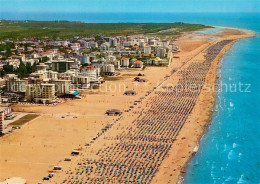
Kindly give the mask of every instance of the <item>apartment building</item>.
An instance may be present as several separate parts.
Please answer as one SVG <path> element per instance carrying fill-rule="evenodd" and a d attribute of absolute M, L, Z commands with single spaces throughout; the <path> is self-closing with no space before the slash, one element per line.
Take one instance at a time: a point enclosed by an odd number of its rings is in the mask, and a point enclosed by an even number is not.
<path fill-rule="evenodd" d="M 39 84 L 31 84 L 27 85 L 26 90 L 26 100 L 29 101 L 33 101 L 37 103 L 51 103 L 55 102 L 56 97 L 55 94 L 55 84 L 43 83 Z"/>

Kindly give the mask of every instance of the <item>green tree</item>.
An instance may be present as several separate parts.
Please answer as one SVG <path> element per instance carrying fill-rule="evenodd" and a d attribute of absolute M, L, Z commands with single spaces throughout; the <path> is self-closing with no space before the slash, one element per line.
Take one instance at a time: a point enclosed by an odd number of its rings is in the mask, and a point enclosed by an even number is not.
<path fill-rule="evenodd" d="M 34 64 L 32 66 L 32 72 L 35 72 L 37 68 L 36 66 L 36 62 L 34 62 Z"/>
<path fill-rule="evenodd" d="M 20 62 L 20 64 L 17 70 L 17 75 L 21 78 L 27 77 L 28 73 L 27 74 L 27 69 L 24 63 L 22 62 Z"/>
<path fill-rule="evenodd" d="M 30 73 L 32 73 L 32 68 L 31 63 L 26 63 L 26 70 L 27 74 Z"/>
<path fill-rule="evenodd" d="M 43 58 L 42 56 L 41 62 L 46 62 L 50 59 L 46 56 L 44 56 Z"/>

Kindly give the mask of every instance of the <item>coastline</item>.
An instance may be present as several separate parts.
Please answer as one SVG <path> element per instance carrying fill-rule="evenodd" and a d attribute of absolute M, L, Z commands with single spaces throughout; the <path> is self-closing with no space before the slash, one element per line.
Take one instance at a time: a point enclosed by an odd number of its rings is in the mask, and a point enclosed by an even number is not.
<path fill-rule="evenodd" d="M 174 183 L 178 182 L 178 177 L 184 169 L 187 163 L 191 157 L 191 151 L 198 142 L 201 137 L 205 132 L 208 124 L 210 120 L 212 113 L 211 109 L 214 107 L 215 99 L 215 93 L 212 92 L 210 95 L 203 89 L 201 94 L 200 94 L 192 113 L 187 120 L 178 136 L 176 141 L 173 143 L 172 148 L 168 155 L 164 160 L 154 178 L 152 182 L 157 183 L 156 180 L 160 182 L 170 180 Z M 237 39 L 231 43 L 223 48 L 221 52 L 212 64 L 205 81 L 213 86 L 216 84 L 217 77 L 217 73 L 219 61 L 224 55 L 232 46 L 236 41 L 245 37 L 249 36 L 251 32 L 249 30 L 246 35 L 233 39 Z M 174 161 L 176 161 L 177 169 L 171 177 L 167 177 L 172 173 L 167 173 L 163 167 L 168 163 L 171 156 L 176 157 L 174 158 L 179 159 Z M 125 109 L 137 98 L 133 97 L 128 99 L 127 103 L 120 103 L 119 99 L 114 105 L 121 109 Z M 25 110 L 31 111 L 32 110 L 38 112 L 45 113 L 45 116 L 50 116 L 47 113 L 52 113 L 49 107 L 45 110 L 40 107 L 38 109 L 33 107 L 32 109 L 29 108 Z M 78 101 L 66 103 L 57 109 L 59 110 L 58 113 L 62 113 L 64 111 L 64 107 L 71 107 L 66 104 L 72 104 L 72 106 L 78 105 L 80 102 L 80 100 L 76 100 Z M 97 113 L 103 113 L 104 108 L 108 108 L 112 105 L 110 104 L 102 108 L 97 108 Z M 135 115 L 132 113 L 128 118 L 126 124 L 130 124 Z M 160 78 L 161 82 L 164 78 L 165 74 L 169 73 L 173 67 L 172 65 Z M 72 109 L 72 113 L 86 113 L 85 111 L 76 109 Z M 61 155 L 59 155 L 59 158 L 64 156 L 72 149 L 71 146 Z M 156 83 L 156 81 L 151 81 L 153 80 L 152 76 L 147 76 L 151 82 L 150 87 Z M 195 130 L 196 136 L 190 136 L 190 129 Z M 145 89 L 143 89 L 139 92 L 138 97 L 139 97 L 145 93 Z M 174 169 L 175 166 L 169 165 L 166 170 Z M 87 113 L 92 113 L 96 112 L 89 108 Z M 102 128 L 103 125 L 99 125 L 101 126 L 96 127 L 95 131 Z M 38 122 L 33 121 L 33 125 L 32 126 L 36 127 Z M 40 121 L 41 123 L 45 122 L 44 116 Z M 47 117 L 47 121 L 52 121 L 51 117 Z M 107 120 L 107 117 L 104 117 L 100 122 Z M 54 119 L 62 123 L 56 116 Z M 189 146 L 183 151 L 184 146 L 182 145 Z M 48 164 L 53 166 L 53 160 Z M 79 119 L 87 121 L 83 117 Z M 95 117 L 93 117 L 92 123 L 96 122 L 94 121 Z M 174 155 L 177 149 L 178 155 Z M 90 103 L 88 102 L 92 99 L 84 101 L 85 102 Z M 104 98 L 98 101 L 101 103 Z M 86 128 L 86 125 L 82 125 L 82 127 Z M 180 137 L 186 137 L 185 139 L 181 139 Z M 158 70 L 157 73 L 163 73 Z M 113 120 L 116 118 L 109 118 L 109 119 Z M 129 88 L 132 88 L 133 86 L 130 87 L 130 82 L 129 84 Z M 94 102 L 98 97 L 93 99 Z M 196 122 L 195 127 L 192 125 Z M 178 66 L 183 63 L 181 61 Z M 95 106 L 90 108 L 95 109 Z M 64 121 L 70 121 L 70 119 Z M 76 144 L 72 145 L 76 147 Z M 74 141 L 77 142 L 76 138 Z M 250 37 L 254 34 L 252 33 Z M 42 124 L 43 128 L 45 126 Z M 77 133 L 72 135 L 77 135 Z M 186 158 L 181 158 L 184 156 Z M 157 72 L 152 70 L 150 71 Z M 84 140 L 90 137 L 85 138 Z M 208 45 L 206 48 L 210 46 Z M 137 71 L 137 73 L 141 71 Z M 148 73 L 145 75 L 149 75 Z M 206 105 L 210 104 L 210 106 Z M 193 60 L 194 58 L 190 59 Z"/>
<path fill-rule="evenodd" d="M 184 125 L 178 136 L 179 138 L 173 143 L 172 147 L 174 147 L 175 151 L 170 152 L 168 156 L 163 162 L 159 170 L 152 183 L 156 184 L 161 182 L 166 183 L 183 183 L 183 176 L 186 172 L 188 162 L 193 158 L 194 154 L 193 150 L 199 143 L 202 137 L 206 132 L 211 121 L 212 116 L 214 112 L 211 110 L 215 107 L 216 97 L 215 99 L 216 92 L 212 90 L 210 92 L 206 91 L 205 86 L 204 86 L 201 93 L 191 114 Z M 211 65 L 211 67 L 206 77 L 205 84 L 214 88 L 216 84 L 219 77 L 217 73 L 219 69 L 219 62 L 235 43 L 239 41 L 239 40 L 251 38 L 257 36 L 257 33 L 244 29 L 232 28 L 228 27 L 220 27 L 225 29 L 231 29 L 243 32 L 243 36 L 236 38 L 229 44 L 225 46 L 214 60 Z M 173 175 L 171 171 L 164 171 L 164 173 L 160 173 L 160 170 L 164 170 L 163 165 L 170 162 L 175 164 L 171 167 L 167 166 L 167 170 L 173 169 L 174 173 Z M 195 132 L 196 132 L 193 136 L 189 136 Z M 221 26 L 213 26 L 217 28 Z M 169 158 L 172 157 L 172 159 Z"/>

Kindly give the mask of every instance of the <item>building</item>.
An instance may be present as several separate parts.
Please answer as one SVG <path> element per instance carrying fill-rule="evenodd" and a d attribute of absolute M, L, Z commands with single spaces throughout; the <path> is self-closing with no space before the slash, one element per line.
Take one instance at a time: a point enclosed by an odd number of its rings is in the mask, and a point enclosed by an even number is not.
<path fill-rule="evenodd" d="M 90 88 L 90 80 L 88 76 L 84 76 L 79 75 L 75 76 L 72 76 L 72 88 L 75 89 L 79 89 L 77 88 L 84 89 Z"/>
<path fill-rule="evenodd" d="M 139 60 L 138 60 L 134 62 L 134 68 L 143 68 L 143 62 Z"/>
<path fill-rule="evenodd" d="M 113 75 L 115 72 L 115 66 L 112 64 L 103 64 L 101 67 L 101 72 L 103 72 L 107 75 Z"/>
<path fill-rule="evenodd" d="M 147 60 L 146 63 L 148 65 L 155 65 L 156 66 L 160 64 L 160 59 L 158 58 L 151 58 Z"/>
<path fill-rule="evenodd" d="M 62 96 L 68 94 L 70 94 L 71 90 L 71 80 L 64 80 L 58 79 L 60 80 L 52 80 L 51 83 L 54 84 L 55 84 L 55 94 L 58 96 Z"/>
<path fill-rule="evenodd" d="M 96 42 L 92 41 L 90 42 L 88 42 L 88 47 L 93 48 L 97 48 L 98 46 L 98 44 Z"/>
<path fill-rule="evenodd" d="M 114 65 L 115 69 L 120 69 L 120 61 L 117 60 L 109 62 L 109 64 L 110 64 Z"/>
<path fill-rule="evenodd" d="M 33 101 L 37 103 L 51 103 L 55 102 L 56 97 L 55 94 L 55 84 L 43 83 L 39 84 L 28 84 L 26 88 L 26 100 L 29 101 Z"/>
<path fill-rule="evenodd" d="M 4 104 L 6 105 L 1 105 L 0 108 L 0 112 L 4 112 L 4 120 L 9 120 L 14 118 L 15 116 L 12 111 L 11 105 L 9 104 Z"/>
<path fill-rule="evenodd" d="M 4 111 L 0 110 L 0 135 L 2 135 L 4 130 Z"/>
<path fill-rule="evenodd" d="M 98 81 L 99 79 L 100 74 L 100 70 L 99 68 L 95 68 L 91 66 L 87 66 L 83 68 L 81 73 L 84 77 L 85 76 L 89 77 L 91 83 L 96 82 L 100 82 Z"/>
<path fill-rule="evenodd" d="M 38 71 L 33 73 L 32 72 L 29 76 L 29 78 L 34 78 L 39 80 L 43 80 L 46 79 L 45 71 L 41 70 Z"/>
<path fill-rule="evenodd" d="M 150 39 L 148 43 L 150 44 L 148 45 L 156 45 L 157 44 L 157 40 L 153 39 Z"/>
<path fill-rule="evenodd" d="M 102 43 L 100 47 L 100 50 L 101 52 L 108 51 L 110 46 L 109 47 L 109 43 L 105 42 L 107 43 Z"/>
<path fill-rule="evenodd" d="M 116 61 L 116 57 L 112 55 L 108 55 L 106 58 L 106 60 L 110 61 L 108 62 L 112 62 Z"/>
<path fill-rule="evenodd" d="M 135 64 L 133 63 L 139 59 L 133 58 L 130 60 L 130 64 L 133 65 Z"/>
<path fill-rule="evenodd" d="M 88 55 L 86 54 L 82 54 L 84 55 L 77 55 L 73 57 L 77 58 L 80 62 L 82 64 L 89 64 L 90 63 L 90 59 Z"/>
<path fill-rule="evenodd" d="M 122 58 L 121 62 L 121 66 L 124 67 L 128 67 L 129 65 L 129 58 Z"/>
<path fill-rule="evenodd" d="M 123 46 L 125 47 L 129 47 L 132 46 L 132 42 L 123 42 Z"/>
<path fill-rule="evenodd" d="M 36 66 L 37 71 L 46 71 L 48 69 L 48 65 L 47 65 L 43 63 L 40 63 L 37 65 Z"/>
<path fill-rule="evenodd" d="M 156 49 L 156 56 L 161 58 L 165 58 L 166 53 L 166 49 L 162 47 L 160 47 Z"/>
<path fill-rule="evenodd" d="M 71 69 L 72 65 L 74 65 L 74 61 L 62 60 L 55 60 L 53 61 L 52 62 L 52 71 L 55 71 L 61 73 L 65 72 Z"/>
<path fill-rule="evenodd" d="M 140 41 L 139 43 L 139 47 L 145 47 L 145 42 L 144 41 Z"/>
<path fill-rule="evenodd" d="M 53 71 L 49 70 L 45 72 L 45 76 L 47 79 L 54 80 L 58 79 L 58 72 Z"/>
<path fill-rule="evenodd" d="M 151 54 L 151 47 L 144 47 L 144 54 Z"/>
<path fill-rule="evenodd" d="M 13 74 L 8 74 L 7 77 L 8 78 L 6 84 L 8 93 L 9 92 L 20 93 L 24 93 L 26 92 L 26 88 L 27 82 L 26 80 L 19 79 L 17 75 Z"/>
<path fill-rule="evenodd" d="M 117 45 L 117 39 L 115 38 L 110 38 L 109 41 L 110 46 L 112 47 L 116 47 Z"/>

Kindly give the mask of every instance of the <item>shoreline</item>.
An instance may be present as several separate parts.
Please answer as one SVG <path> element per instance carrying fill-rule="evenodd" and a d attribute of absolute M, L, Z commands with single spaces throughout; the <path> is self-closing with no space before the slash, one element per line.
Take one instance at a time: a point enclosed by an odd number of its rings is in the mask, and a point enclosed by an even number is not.
<path fill-rule="evenodd" d="M 215 107 L 214 106 L 215 100 L 215 93 L 210 95 L 206 92 L 202 89 L 202 93 L 199 96 L 199 98 L 191 113 L 185 123 L 178 136 L 177 135 L 177 140 L 172 144 L 172 148 L 169 152 L 168 154 L 163 161 L 163 162 L 159 168 L 159 171 L 158 171 L 153 179 L 152 183 L 156 183 L 155 180 L 164 181 L 168 179 L 168 177 L 161 173 L 161 171 L 165 171 L 163 167 L 164 167 L 165 163 L 170 156 L 172 156 L 172 151 L 174 147 L 174 150 L 182 149 L 184 144 L 184 146 L 188 145 L 188 147 L 185 157 L 186 158 L 180 159 L 181 164 L 186 166 L 187 163 L 191 157 L 186 157 L 191 153 L 188 151 L 193 150 L 193 146 L 189 146 L 192 142 L 193 145 L 194 140 L 191 138 L 180 139 L 180 137 L 184 136 L 185 135 L 185 131 L 186 129 L 186 133 L 190 134 L 189 130 L 189 125 L 192 124 L 188 121 L 195 121 L 193 120 L 199 121 L 203 121 L 205 125 L 201 124 L 196 128 L 198 128 L 198 132 L 195 138 L 197 138 L 197 141 L 194 141 L 197 143 L 204 134 L 212 116 L 211 106 Z M 210 69 L 207 74 L 206 81 L 211 84 L 214 85 L 216 84 L 217 76 L 217 71 L 219 67 L 219 61 L 232 46 L 235 42 L 239 40 L 239 38 L 235 38 L 237 39 L 228 45 L 227 45 L 221 50 L 221 54 L 217 54 L 219 55 L 217 57 L 211 65 Z M 58 107 L 50 108 L 43 109 L 45 107 L 35 107 L 34 111 L 38 111 L 43 113 L 47 113 L 49 109 L 50 109 L 50 112 L 54 111 L 51 109 L 57 109 L 59 113 L 64 112 L 64 108 L 66 108 L 73 107 L 72 112 L 78 112 L 83 114 L 87 112 L 80 110 L 76 110 L 78 109 L 74 107 L 80 104 L 78 103 L 86 102 L 90 103 L 90 100 L 92 103 L 92 99 L 85 99 L 83 100 L 78 100 L 62 104 Z M 132 124 L 131 120 L 135 118 L 138 115 L 135 115 L 141 111 L 139 110 L 135 110 L 136 113 L 126 113 L 126 117 L 122 118 L 126 121 L 126 123 L 120 122 L 120 124 L 115 126 L 123 128 L 127 125 Z M 127 97 L 128 99 L 127 103 L 123 103 L 121 104 L 119 99 L 119 104 L 115 103 L 114 105 L 125 109 L 128 105 L 132 103 L 133 99 L 136 99 L 142 95 L 144 95 L 146 91 L 147 90 L 143 89 L 140 92 L 137 97 Z M 88 109 L 88 112 L 97 113 L 103 113 L 103 109 L 109 107 L 111 107 L 111 104 L 107 105 L 105 104 L 103 108 L 98 108 L 96 109 L 94 105 L 93 107 L 90 105 L 92 109 Z M 198 49 L 199 51 L 197 54 L 197 50 L 190 60 L 185 59 L 187 62 L 183 65 L 189 65 L 189 63 L 197 57 L 201 57 L 196 55 L 203 55 L 203 53 L 200 53 L 200 49 Z M 149 79 L 149 80 L 153 80 L 152 76 L 156 74 L 155 73 L 151 75 L 151 79 L 148 75 L 149 70 L 153 72 L 155 72 L 162 73 L 160 67 L 158 68 L 154 71 L 156 69 L 146 69 L 148 70 L 147 74 L 146 74 Z M 164 76 L 174 68 L 172 64 L 161 76 L 159 80 L 160 81 L 164 80 Z M 107 103 L 107 97 L 102 98 L 102 96 L 101 95 L 101 99 L 93 97 L 93 102 L 94 104 L 95 100 L 99 100 L 99 103 L 104 103 L 104 99 Z M 65 153 L 61 155 L 58 157 L 59 159 L 63 158 L 63 156 L 67 155 L 71 149 L 71 145 L 70 144 L 69 149 L 65 148 Z M 47 116 L 51 116 L 50 114 L 46 114 L 47 121 L 51 121 L 49 122 L 52 123 L 53 119 L 59 121 L 57 117 L 52 118 Z M 103 122 L 107 120 L 107 119 L 111 119 L 111 122 L 114 118 L 112 117 L 106 117 L 97 120 Z M 184 167 L 182 165 L 181 169 L 174 173 L 174 175 L 178 180 L 177 172 L 181 173 L 182 172 Z M 91 134 L 95 135 L 95 131 L 99 130 L 103 127 L 98 125 L 97 129 L 93 129 Z M 33 128 L 39 127 L 35 124 L 39 122 L 32 121 L 32 124 Z M 198 116 L 198 113 L 201 119 L 197 120 L 190 116 Z M 154 86 L 152 85 L 156 83 L 156 81 L 151 81 L 151 83 L 149 87 Z M 211 45 L 209 44 L 203 49 L 201 49 L 201 52 L 206 49 Z M 176 64 L 176 67 L 177 66 L 181 65 L 184 59 L 182 57 L 182 62 Z M 48 164 L 52 166 L 55 163 L 54 160 Z M 240 39 L 244 39 L 247 35 L 246 35 L 241 36 L 240 34 Z M 109 142 L 103 135 L 101 139 Z M 45 117 L 41 117 L 39 121 L 43 122 L 43 123 L 46 121 L 41 119 Z M 75 143 L 77 143 L 77 144 L 73 144 L 74 146 L 78 145 L 77 140 L 75 138 Z M 29 108 L 28 108 L 24 107 L 26 112 L 27 111 L 31 109 Z M 112 129 L 113 133 L 117 133 L 119 131 L 113 130 Z M 183 155 L 179 155 L 175 158 L 181 158 L 182 156 Z M 143 105 L 141 105 L 144 109 L 145 107 L 145 100 Z M 31 128 L 27 125 L 26 124 L 24 128 Z M 163 180 L 158 179 L 158 175 L 160 175 L 159 178 L 163 178 Z M 20 129 L 19 131 L 15 132 L 15 134 L 20 133 Z M 248 38 L 251 32 L 249 30 L 248 34 Z M 84 118 L 79 116 L 81 120 L 81 122 Z M 200 107 L 204 107 L 207 111 L 206 111 Z M 185 159 L 187 160 L 184 164 L 183 160 Z M 207 104 L 210 104 L 210 106 L 211 107 L 207 107 Z M 99 143 L 96 145 L 104 145 L 100 143 Z M 173 180 L 171 176 L 171 182 L 175 181 Z M 11 135 L 11 137 L 15 137 L 15 135 Z M 86 135 L 83 140 L 85 141 L 86 137 Z M 94 119 L 90 121 L 95 121 L 95 117 Z M 73 134 L 74 136 L 77 135 L 77 131 L 76 134 Z M 182 68 L 180 67 L 179 66 L 178 70 Z M 130 89 L 132 86 L 130 88 L 130 82 L 129 84 L 128 83 Z M 185 55 L 189 56 L 189 53 Z M 200 97 L 204 95 L 204 98 Z M 141 71 L 137 71 L 136 73 L 140 72 Z M 71 104 L 73 106 L 68 106 Z M 169 170 L 169 165 L 167 170 Z M 251 37 L 254 34 L 252 33 Z M 80 144 L 84 141 L 81 141 Z M 199 113 L 197 112 L 201 112 L 201 114 Z M 61 121 L 61 125 L 63 124 Z M 43 169 L 43 173 L 45 172 Z M 184 56 L 187 58 L 189 57 Z M 107 95 L 111 95 L 111 92 L 110 94 Z M 66 118 L 65 121 L 67 121 Z M 85 125 L 82 126 L 85 127 Z M 7 136 L 10 137 L 10 135 Z M 94 109 L 95 111 L 92 110 Z M 207 117 L 206 119 L 204 118 Z M 111 135 L 111 130 L 110 133 Z M 183 134 L 184 131 L 184 135 Z"/>
<path fill-rule="evenodd" d="M 187 134 L 183 131 L 191 128 L 187 123 L 188 121 L 192 121 L 193 115 L 195 118 L 199 118 L 196 113 L 201 115 L 206 114 L 207 119 L 202 120 L 199 125 L 201 128 L 200 132 L 194 137 L 189 139 L 186 143 L 181 142 L 183 144 L 177 143 L 178 144 L 187 146 L 190 148 L 182 158 L 185 160 L 181 163 L 174 164 L 180 166 L 179 170 L 175 168 L 173 169 L 179 173 L 175 173 L 175 177 L 171 177 L 167 182 L 174 183 L 184 183 L 184 176 L 186 172 L 187 165 L 190 161 L 197 153 L 193 154 L 192 150 L 199 144 L 202 137 L 207 133 L 213 114 L 212 110 L 216 104 L 216 91 L 212 92 L 207 96 L 208 93 L 203 94 L 204 86 L 202 92 L 199 97 L 198 101 L 197 101 L 192 113 L 189 117 L 178 137 L 185 137 Z M 208 80 L 208 84 L 211 84 L 212 86 L 216 85 L 219 78 L 217 71 L 220 69 L 219 64 L 220 61 L 236 42 L 241 41 L 239 40 L 247 39 L 258 36 L 255 32 L 246 29 L 230 28 L 236 30 L 243 32 L 244 35 L 239 38 L 234 39 L 230 44 L 224 47 L 215 59 L 211 65 L 211 69 L 209 71 L 207 75 L 206 80 Z M 200 103 L 209 104 L 206 111 L 201 111 Z M 158 178 L 155 177 L 152 183 L 158 184 L 161 182 L 156 182 L 155 179 L 158 181 L 162 181 L 162 177 Z M 220 27 L 226 29 L 230 29 L 229 27 L 213 26 L 216 27 Z M 173 146 L 174 148 L 178 147 L 178 145 Z M 180 141 L 184 141 L 182 140 L 178 139 Z M 192 146 L 191 144 L 192 141 Z"/>

